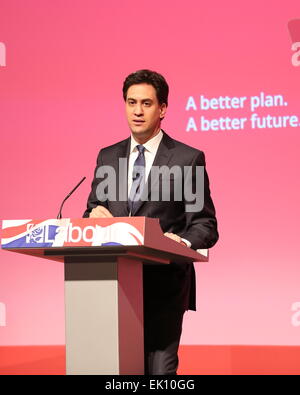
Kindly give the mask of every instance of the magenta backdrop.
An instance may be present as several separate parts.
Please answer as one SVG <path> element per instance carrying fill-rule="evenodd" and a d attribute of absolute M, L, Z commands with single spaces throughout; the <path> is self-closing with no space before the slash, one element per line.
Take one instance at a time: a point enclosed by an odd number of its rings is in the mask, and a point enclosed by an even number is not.
<path fill-rule="evenodd" d="M 296 27 L 292 39 L 287 28 L 290 20 L 300 18 L 300 0 L 260 1 L 242 2 L 238 0 L 201 2 L 197 0 L 182 1 L 80 0 L 0 0 L 0 43 L 1 219 L 56 218 L 60 202 L 73 186 L 86 174 L 88 180 L 66 205 L 64 215 L 68 217 L 82 217 L 91 183 L 97 154 L 100 148 L 124 139 L 129 135 L 121 91 L 123 81 L 127 74 L 140 68 L 154 69 L 164 74 L 170 85 L 170 98 L 168 112 L 162 126 L 171 136 L 204 151 L 219 222 L 220 240 L 212 250 L 209 264 L 197 264 L 197 290 L 198 312 L 187 314 L 182 344 L 247 344 L 300 345 L 300 260 L 299 239 L 300 165 L 299 104 L 300 56 L 291 45 L 300 40 Z M 63 268 L 61 264 L 0 251 L 0 345 L 64 344 Z M 199 109 L 201 95 L 206 98 L 231 97 L 247 97 L 244 109 Z M 212 120 L 222 117 L 247 118 L 244 129 L 221 130 L 201 130 L 201 117 Z M 294 116 L 287 127 L 252 127 L 250 118 L 255 113 L 259 116 Z M 267 99 L 251 112 L 250 104 L 263 91 Z M 203 120 L 202 129 L 208 125 Z"/>

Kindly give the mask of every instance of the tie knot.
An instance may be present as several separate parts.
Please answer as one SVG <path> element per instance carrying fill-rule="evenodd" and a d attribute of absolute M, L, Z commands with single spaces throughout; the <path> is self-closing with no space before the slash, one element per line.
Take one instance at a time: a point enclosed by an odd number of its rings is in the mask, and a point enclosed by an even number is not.
<path fill-rule="evenodd" d="M 139 154 L 143 154 L 145 149 L 146 148 L 142 145 L 137 145 L 136 148 L 138 149 L 139 153 Z"/>

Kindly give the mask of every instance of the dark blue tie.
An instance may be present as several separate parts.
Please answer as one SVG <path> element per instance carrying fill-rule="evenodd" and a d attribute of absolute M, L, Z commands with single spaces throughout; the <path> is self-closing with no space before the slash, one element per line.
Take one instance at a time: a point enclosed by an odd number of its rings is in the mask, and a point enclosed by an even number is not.
<path fill-rule="evenodd" d="M 136 145 L 139 152 L 138 156 L 134 163 L 133 169 L 132 180 L 132 184 L 128 200 L 129 208 L 131 214 L 134 214 L 136 210 L 140 203 L 140 199 L 145 181 L 145 158 L 144 154 L 145 148 L 143 145 Z"/>

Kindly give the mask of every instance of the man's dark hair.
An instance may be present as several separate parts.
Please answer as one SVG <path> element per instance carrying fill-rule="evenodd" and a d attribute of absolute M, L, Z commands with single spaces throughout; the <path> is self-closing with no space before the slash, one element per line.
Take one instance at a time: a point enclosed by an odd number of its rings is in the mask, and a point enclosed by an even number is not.
<path fill-rule="evenodd" d="M 143 69 L 144 70 L 139 70 L 127 76 L 123 84 L 123 97 L 126 102 L 127 92 L 130 86 L 145 83 L 151 85 L 155 88 L 157 97 L 159 104 L 165 103 L 168 107 L 168 99 L 169 87 L 164 77 L 160 74 L 154 71 Z"/>

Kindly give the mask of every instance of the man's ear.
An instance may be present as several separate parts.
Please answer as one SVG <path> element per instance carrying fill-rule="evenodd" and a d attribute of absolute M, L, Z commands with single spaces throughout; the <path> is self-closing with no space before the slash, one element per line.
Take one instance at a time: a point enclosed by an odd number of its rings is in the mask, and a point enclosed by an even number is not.
<path fill-rule="evenodd" d="M 163 119 L 165 116 L 167 109 L 167 105 L 164 103 L 163 103 L 160 108 L 160 119 Z"/>

